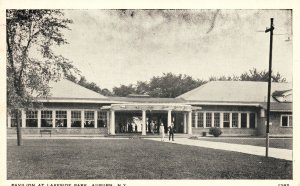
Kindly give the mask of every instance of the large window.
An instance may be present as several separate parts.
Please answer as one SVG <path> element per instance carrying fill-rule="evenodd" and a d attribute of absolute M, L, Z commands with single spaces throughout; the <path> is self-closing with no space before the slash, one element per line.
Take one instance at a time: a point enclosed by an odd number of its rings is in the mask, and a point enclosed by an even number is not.
<path fill-rule="evenodd" d="M 37 114 L 38 116 L 38 111 L 27 111 L 26 114 L 26 127 L 37 127 L 38 123 L 38 119 Z"/>
<path fill-rule="evenodd" d="M 223 113 L 223 127 L 225 128 L 229 128 L 230 126 L 230 113 Z"/>
<path fill-rule="evenodd" d="M 238 113 L 232 113 L 232 128 L 237 128 L 238 126 L 238 121 L 239 123 L 238 118 Z"/>
<path fill-rule="evenodd" d="M 241 113 L 241 128 L 247 128 L 247 113 Z"/>
<path fill-rule="evenodd" d="M 208 127 L 208 128 L 212 126 L 212 113 L 208 112 L 207 114 L 206 112 L 206 127 Z"/>
<path fill-rule="evenodd" d="M 17 127 L 17 119 L 16 114 L 17 113 L 13 112 L 11 114 L 11 127 Z M 19 124 L 21 127 L 22 120 L 21 113 L 22 112 L 18 111 L 19 120 Z"/>
<path fill-rule="evenodd" d="M 203 127 L 204 122 L 204 118 L 203 117 L 204 113 L 200 112 L 198 112 L 198 125 L 199 127 Z"/>
<path fill-rule="evenodd" d="M 81 111 L 71 111 L 71 127 L 81 127 Z"/>
<path fill-rule="evenodd" d="M 41 111 L 41 127 L 51 127 L 53 126 L 52 115 L 52 111 Z"/>
<path fill-rule="evenodd" d="M 214 113 L 214 127 L 220 127 L 220 113 Z"/>
<path fill-rule="evenodd" d="M 292 127 L 292 121 L 293 123 L 292 119 L 292 115 L 281 115 L 281 126 L 284 127 Z"/>
<path fill-rule="evenodd" d="M 256 120 L 255 122 L 256 118 L 255 113 L 250 113 L 250 128 L 255 128 L 255 126 Z"/>
<path fill-rule="evenodd" d="M 107 127 L 107 112 L 104 112 L 98 111 L 97 122 L 98 127 Z"/>
<path fill-rule="evenodd" d="M 67 111 L 56 111 L 55 127 L 67 127 Z"/>
<path fill-rule="evenodd" d="M 94 111 L 85 111 L 84 114 L 85 121 L 84 122 L 84 127 L 94 127 L 95 125 Z"/>

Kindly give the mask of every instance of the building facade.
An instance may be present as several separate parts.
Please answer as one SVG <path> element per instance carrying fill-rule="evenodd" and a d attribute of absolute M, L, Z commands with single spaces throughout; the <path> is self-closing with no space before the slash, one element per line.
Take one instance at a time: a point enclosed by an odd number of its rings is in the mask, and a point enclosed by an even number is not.
<path fill-rule="evenodd" d="M 169 125 L 173 122 L 178 133 L 182 133 L 194 135 L 201 135 L 212 127 L 220 127 L 224 136 L 261 136 L 265 135 L 267 82 L 246 82 L 222 81 L 210 82 L 200 87 L 186 93 L 176 98 L 153 98 L 145 96 L 113 97 L 106 97 L 87 89 L 67 80 L 62 80 L 51 85 L 51 95 L 46 98 L 40 98 L 39 101 L 43 103 L 42 109 L 31 110 L 21 109 L 21 116 L 19 119 L 23 134 L 39 134 L 41 130 L 46 129 L 57 135 L 115 135 L 121 133 L 136 132 L 145 135 L 152 130 L 158 131 L 159 125 L 163 123 L 166 132 Z M 277 136 L 292 136 L 292 88 L 290 83 L 272 83 L 272 93 L 270 122 L 270 135 Z M 8 134 L 12 135 L 16 133 L 16 117 L 12 115 L 8 115 L 7 120 Z M 155 123 L 155 128 L 151 130 L 150 123 Z"/>

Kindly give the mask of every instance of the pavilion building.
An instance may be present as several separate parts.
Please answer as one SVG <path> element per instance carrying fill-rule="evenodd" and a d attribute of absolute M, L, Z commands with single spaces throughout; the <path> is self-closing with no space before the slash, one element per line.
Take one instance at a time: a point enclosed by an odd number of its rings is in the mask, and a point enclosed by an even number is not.
<path fill-rule="evenodd" d="M 20 121 L 23 134 L 39 134 L 41 130 L 46 129 L 57 135 L 114 135 L 124 132 L 138 132 L 145 136 L 150 130 L 150 121 L 156 124 L 155 131 L 158 132 L 159 125 L 163 123 L 166 132 L 168 127 L 174 122 L 177 133 L 183 133 L 193 135 L 200 135 L 204 132 L 206 132 L 212 127 L 217 127 L 221 128 L 224 136 L 260 136 L 265 134 L 266 112 L 267 82 L 235 81 L 216 81 L 210 82 L 175 98 L 154 98 L 143 95 L 130 95 L 127 97 L 106 97 L 83 87 L 70 81 L 64 79 L 50 84 L 51 90 L 48 97 L 40 98 L 37 100 L 43 103 L 43 108 L 34 110 L 22 109 Z M 290 83 L 272 83 L 271 117 L 270 135 L 292 136 L 292 87 Z M 7 120 L 8 134 L 16 134 L 16 118 L 12 115 L 8 115 Z M 128 126 L 132 124 L 136 125 L 135 130 L 128 130 Z"/>

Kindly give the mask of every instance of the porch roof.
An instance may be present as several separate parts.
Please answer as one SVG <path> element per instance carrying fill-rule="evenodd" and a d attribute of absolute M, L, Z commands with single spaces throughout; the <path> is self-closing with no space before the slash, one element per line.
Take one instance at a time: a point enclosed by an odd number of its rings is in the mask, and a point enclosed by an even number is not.
<path fill-rule="evenodd" d="M 189 105 L 182 104 L 166 103 L 125 103 L 121 104 L 113 104 L 109 106 L 105 106 L 101 107 L 102 110 L 106 110 L 123 111 L 139 111 L 143 110 L 156 111 L 169 111 L 167 110 L 176 111 L 184 111 L 201 110 L 202 108 Z"/>

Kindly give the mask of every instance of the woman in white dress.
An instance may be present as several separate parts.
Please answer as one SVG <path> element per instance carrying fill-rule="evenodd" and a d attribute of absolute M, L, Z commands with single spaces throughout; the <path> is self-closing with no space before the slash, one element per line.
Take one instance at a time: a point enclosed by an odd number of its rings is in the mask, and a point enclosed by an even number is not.
<path fill-rule="evenodd" d="M 164 141 L 165 132 L 164 129 L 165 131 L 163 123 L 161 123 L 159 130 L 160 131 L 161 141 Z"/>

